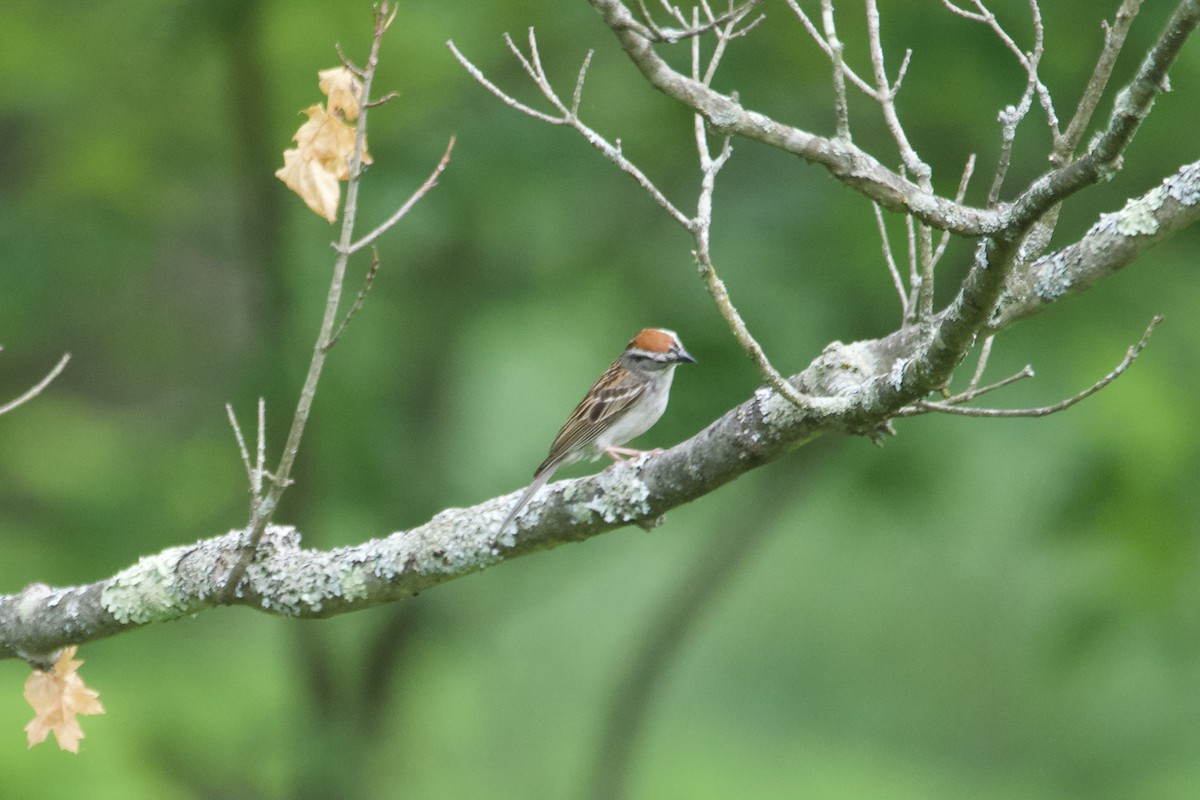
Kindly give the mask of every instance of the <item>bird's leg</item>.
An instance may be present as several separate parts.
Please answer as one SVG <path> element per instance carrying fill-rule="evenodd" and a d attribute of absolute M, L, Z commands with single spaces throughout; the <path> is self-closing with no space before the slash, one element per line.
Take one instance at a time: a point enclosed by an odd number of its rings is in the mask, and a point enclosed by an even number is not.
<path fill-rule="evenodd" d="M 603 451 L 616 463 L 622 463 L 628 459 L 620 457 L 623 455 L 631 459 L 647 457 L 657 455 L 663 452 L 663 448 L 656 448 L 650 451 L 644 451 L 630 448 L 616 447 L 609 447 Z"/>

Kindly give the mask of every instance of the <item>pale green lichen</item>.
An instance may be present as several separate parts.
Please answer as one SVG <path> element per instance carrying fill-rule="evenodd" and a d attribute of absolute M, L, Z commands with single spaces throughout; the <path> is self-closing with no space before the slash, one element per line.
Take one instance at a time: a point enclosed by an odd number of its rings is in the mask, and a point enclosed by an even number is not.
<path fill-rule="evenodd" d="M 584 484 L 572 484 L 565 491 L 563 497 L 568 504 L 574 519 L 581 523 L 589 522 L 593 513 L 607 523 L 632 520 L 650 513 L 649 499 L 650 495 L 649 487 L 636 473 L 636 462 L 618 465 L 597 475 L 591 486 Z"/>
<path fill-rule="evenodd" d="M 1157 232 L 1159 224 L 1156 214 L 1165 199 L 1165 194 L 1161 187 L 1157 187 L 1139 198 L 1130 199 L 1119 214 L 1116 224 L 1117 232 L 1125 236 L 1150 235 Z"/>
<path fill-rule="evenodd" d="M 486 512 L 477 514 L 473 524 L 465 519 L 466 509 L 453 508 L 444 510 L 423 526 L 407 531 L 394 533 L 384 539 L 374 541 L 353 548 L 354 556 L 362 558 L 365 569 L 379 579 L 391 581 L 404 574 L 431 575 L 435 574 L 456 575 L 478 571 L 499 561 L 503 550 L 516 544 L 515 531 L 502 534 L 497 529 L 512 506 L 502 498 L 494 502 Z M 530 513 L 538 513 L 532 507 Z"/>
<path fill-rule="evenodd" d="M 141 558 L 138 563 L 114 576 L 101 592 L 100 603 L 118 622 L 139 624 L 174 619 L 188 612 L 187 599 L 181 596 L 175 574 L 175 569 L 184 552 L 184 548 L 171 548 L 157 555 Z"/>
<path fill-rule="evenodd" d="M 367 599 L 370 591 L 370 571 L 380 559 L 379 539 L 351 548 L 340 548 L 326 552 L 300 549 L 300 535 L 293 528 L 271 527 L 260 543 L 260 556 L 247 570 L 246 576 L 255 593 L 260 597 L 263 608 L 288 616 L 296 616 L 306 612 L 319 613 L 330 600 L 337 598 L 352 600 Z"/>
<path fill-rule="evenodd" d="M 360 565 L 355 564 L 343 569 L 339 577 L 340 593 L 344 599 L 351 601 L 366 599 L 370 593 L 366 576 Z"/>

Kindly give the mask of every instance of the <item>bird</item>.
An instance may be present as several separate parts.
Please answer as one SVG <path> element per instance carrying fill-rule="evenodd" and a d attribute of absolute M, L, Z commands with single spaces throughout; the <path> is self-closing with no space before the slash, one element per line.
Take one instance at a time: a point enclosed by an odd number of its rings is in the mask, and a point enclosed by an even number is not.
<path fill-rule="evenodd" d="M 534 473 L 534 480 L 526 489 L 499 529 L 502 533 L 559 468 L 591 455 L 592 461 L 606 454 L 616 462 L 622 461 L 621 456 L 641 456 L 643 451 L 620 447 L 650 429 L 661 417 L 667 405 L 675 368 L 681 363 L 697 363 L 687 351 L 674 331 L 658 328 L 648 328 L 641 331 L 630 341 L 621 354 L 600 377 L 573 411 L 556 436 L 545 459 Z"/>

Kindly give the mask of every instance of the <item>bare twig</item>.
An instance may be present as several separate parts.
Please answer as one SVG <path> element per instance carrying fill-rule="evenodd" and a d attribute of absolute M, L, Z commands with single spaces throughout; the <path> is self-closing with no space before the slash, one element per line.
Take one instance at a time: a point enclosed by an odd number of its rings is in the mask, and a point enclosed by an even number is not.
<path fill-rule="evenodd" d="M 965 416 L 1000 418 L 1025 417 L 1038 418 L 1065 410 L 1087 398 L 1109 385 L 1130 367 L 1147 344 L 1154 328 L 1164 320 L 1161 316 L 1155 316 L 1138 342 L 1129 348 L 1123 360 L 1107 375 L 1080 393 L 1052 405 L 1032 408 L 1007 409 L 962 407 L 954 404 L 963 401 L 958 398 L 951 398 L 944 402 L 919 401 L 897 415 L 906 416 L 931 412 L 955 414 Z M 1027 366 L 1025 371 L 1005 381 L 1010 382 L 1033 372 Z M 977 391 L 971 397 L 1000 386 L 1003 383 Z"/>
<path fill-rule="evenodd" d="M 397 99 L 401 96 L 399 92 L 395 91 L 392 91 L 377 99 L 364 104 L 365 107 L 372 108 L 380 107 L 393 100 Z"/>
<path fill-rule="evenodd" d="M 257 404 L 257 424 L 255 474 L 253 486 L 255 492 L 261 495 L 264 476 L 275 481 L 275 477 L 266 471 L 266 443 L 265 402 L 264 398 L 260 397 Z"/>
<path fill-rule="evenodd" d="M 832 75 L 835 98 L 835 113 L 837 121 L 837 137 L 846 141 L 851 140 L 843 61 L 844 45 L 837 36 L 833 11 L 832 0 L 821 0 L 822 21 L 832 64 Z"/>
<path fill-rule="evenodd" d="M 886 125 L 899 149 L 902 162 L 919 184 L 924 186 L 931 176 L 931 168 L 919 156 L 909 141 L 896 111 L 893 87 L 887 76 L 880 33 L 880 17 L 875 0 L 867 0 L 867 25 L 869 45 L 876 89 L 876 99 L 882 109 Z"/>
<path fill-rule="evenodd" d="M 920 318 L 922 308 L 926 294 L 922 289 L 925 282 L 925 273 L 920 267 L 920 259 L 917 254 L 917 218 L 906 212 L 904 219 L 905 238 L 908 248 L 908 287 L 912 293 L 908 301 L 908 314 L 906 319 L 912 323 Z"/>
<path fill-rule="evenodd" d="M 254 489 L 255 473 L 254 467 L 251 462 L 246 442 L 231 403 L 225 403 L 228 420 L 235 436 L 241 458 L 246 471 L 252 495 L 257 499 L 257 493 Z"/>
<path fill-rule="evenodd" d="M 925 191 L 932 192 L 932 169 L 920 157 L 909 141 L 895 107 L 895 96 L 900 84 L 899 78 L 893 83 L 888 79 L 884 58 L 880 29 L 880 18 L 876 0 L 867 0 L 867 31 L 875 84 L 876 99 L 882 110 L 886 125 L 899 150 L 904 169 L 912 174 L 918 185 Z M 913 271 L 920 277 L 912 283 L 915 294 L 915 305 L 908 307 L 915 320 L 926 319 L 932 315 L 934 286 L 933 272 L 934 262 L 931 227 L 922 222 L 917 224 L 915 232 L 910 229 L 910 239 L 916 247 L 910 251 L 910 256 L 917 268 Z M 907 69 L 908 57 L 906 56 L 903 69 Z"/>
<path fill-rule="evenodd" d="M 265 419 L 265 400 L 260 397 L 257 404 L 257 424 L 255 460 L 252 465 L 244 436 L 231 404 L 226 403 L 227 416 L 236 439 L 242 461 L 247 473 L 249 491 L 251 498 L 251 514 L 249 527 L 253 530 L 263 516 L 263 506 L 266 496 L 264 489 L 264 478 L 275 482 L 275 477 L 265 470 L 266 446 Z"/>
<path fill-rule="evenodd" d="M 965 393 L 970 394 L 975 393 L 980 382 L 987 365 L 995 337 L 994 333 L 985 337 L 981 349 L 976 368 Z M 1026 370 L 1032 370 L 1027 364 Z"/>
<path fill-rule="evenodd" d="M 830 43 L 824 38 L 814 22 L 800 6 L 797 0 L 786 0 L 788 5 L 800 20 L 806 31 L 831 61 L 834 57 L 834 50 Z M 844 78 L 848 78 L 856 87 L 871 99 L 878 100 L 876 88 L 862 78 L 842 61 L 841 70 Z"/>
<path fill-rule="evenodd" d="M 482 71 L 466 58 L 458 49 L 452 40 L 448 40 L 446 43 L 451 52 L 472 78 L 507 105 L 527 115 L 544 122 L 554 125 L 563 125 L 568 124 L 568 119 L 561 117 L 556 117 L 533 108 L 517 100 L 502 90 L 485 77 Z M 506 32 L 505 39 L 511 44 L 511 39 Z M 527 63 L 522 56 L 518 56 L 523 64 Z"/>
<path fill-rule="evenodd" d="M 725 136 L 719 155 L 714 158 L 711 153 L 705 120 L 699 113 L 693 116 L 693 126 L 701 173 L 701 183 L 696 216 L 687 226 L 697 244 L 693 253 L 706 287 L 734 336 L 748 356 L 754 361 L 765 381 L 790 402 L 801 408 L 811 408 L 813 399 L 803 395 L 775 369 L 732 302 L 727 289 L 717 273 L 711 257 L 712 204 L 716 177 L 732 154 L 731 139 Z M 718 31 L 718 43 L 705 71 L 706 81 L 710 80 L 724 51 L 724 45 L 732 35 L 735 22 L 730 22 L 722 31 Z M 698 45 L 693 39 L 692 58 L 692 75 L 699 75 L 701 57 Z"/>
<path fill-rule="evenodd" d="M 347 57 L 342 48 L 340 42 L 334 44 L 334 46 L 337 53 L 342 64 L 361 80 L 364 76 L 363 70 L 355 64 Z"/>
<path fill-rule="evenodd" d="M 1111 25 L 1105 24 L 1105 39 L 1103 48 L 1079 103 L 1051 159 L 1056 167 L 1065 164 L 1079 144 L 1097 106 L 1102 98 L 1118 56 L 1134 19 L 1137 15 L 1143 0 L 1124 0 L 1119 8 Z"/>
<path fill-rule="evenodd" d="M 578 73 L 575 87 L 572 96 L 572 103 L 570 113 L 570 117 L 578 119 L 579 110 L 581 103 L 583 88 L 589 66 L 595 50 L 589 49 L 581 65 Z"/>
<path fill-rule="evenodd" d="M 715 29 L 716 39 L 716 45 L 703 76 L 699 75 L 696 66 L 699 62 L 699 39 L 692 39 L 694 55 L 693 61 L 694 77 L 706 86 L 710 86 L 728 43 L 734 39 L 744 36 L 761 22 L 763 18 L 762 14 L 741 28 L 736 26 L 744 19 L 744 14 L 739 16 L 733 16 L 721 27 Z M 711 19 L 715 19 L 706 5 L 706 10 Z"/>
<path fill-rule="evenodd" d="M 533 108 L 516 100 L 487 79 L 480 70 L 463 55 L 451 40 L 446 44 L 459 62 L 477 82 L 507 105 L 531 117 L 553 125 L 565 125 L 573 128 L 646 191 L 677 223 L 686 228 L 690 226 L 691 219 L 677 208 L 637 166 L 622 154 L 619 139 L 614 145 L 582 122 L 574 111 L 568 108 L 557 95 L 544 74 L 539 74 L 534 67 L 511 42 L 511 38 L 505 33 L 505 38 L 530 76 L 546 98 L 559 112 L 561 116 L 554 116 Z M 575 96 L 580 96 L 582 92 L 581 83 L 577 80 Z M 584 62 L 585 67 L 591 57 L 590 52 Z"/>
<path fill-rule="evenodd" d="M 1047 116 L 1048 123 L 1055 139 L 1059 139 L 1058 120 L 1048 88 L 1042 83 L 1037 74 L 1037 70 L 1044 51 L 1044 28 L 1037 0 L 1029 0 L 1032 23 L 1034 31 L 1034 46 L 1032 51 L 1025 53 L 1000 24 L 996 17 L 981 0 L 971 0 L 977 11 L 971 12 L 956 5 L 950 0 L 943 0 L 943 5 L 952 12 L 965 18 L 988 26 L 1015 57 L 1027 73 L 1029 80 L 1027 96 L 1036 94 L 1041 105 Z"/>
<path fill-rule="evenodd" d="M 455 137 L 451 136 L 446 150 L 431 174 L 421 186 L 398 208 L 396 212 L 383 223 L 360 239 L 349 246 L 346 252 L 349 256 L 371 244 L 401 220 L 412 208 L 421 199 L 433 188 L 437 185 L 437 181 L 448 165 L 455 142 Z"/>
<path fill-rule="evenodd" d="M 49 373 L 36 384 L 18 397 L 0 407 L 0 415 L 7 413 L 38 396 L 63 370 L 71 358 L 70 353 L 65 353 Z"/>
<path fill-rule="evenodd" d="M 884 258 L 893 282 L 899 296 L 902 312 L 902 320 L 907 320 L 909 312 L 908 297 L 903 281 L 894 258 L 882 211 L 877 203 L 872 203 L 875 218 L 881 242 Z"/>
<path fill-rule="evenodd" d="M 929 319 L 933 315 L 934 295 L 934 269 L 935 265 L 932 230 L 931 226 L 919 221 L 916 225 L 918 249 L 917 259 L 921 269 L 921 279 L 917 293 L 917 304 L 916 313 L 919 320 Z"/>
<path fill-rule="evenodd" d="M 291 472 L 309 416 L 337 320 L 357 215 L 357 203 L 363 166 L 369 108 L 361 108 L 355 131 L 354 149 L 351 156 L 341 230 L 321 325 L 310 363 L 279 463 L 273 475 L 260 471 L 271 479 L 259 500 L 253 503 L 251 517 L 244 539 L 241 557 L 231 569 L 225 583 L 225 591 L 229 597 L 235 597 L 241 582 L 283 494 L 291 483 Z M 382 37 L 396 17 L 399 8 L 386 0 L 382 0 L 374 8 L 374 28 L 368 59 L 362 71 L 362 101 L 369 104 L 371 85 L 377 69 Z M 264 450 L 264 440 L 260 440 L 260 453 Z M 386 230 L 393 222 L 380 226 Z"/>
<path fill-rule="evenodd" d="M 693 39 L 727 24 L 731 22 L 737 23 L 743 19 L 755 8 L 761 4 L 762 0 L 750 0 L 719 15 L 715 15 L 706 7 L 707 22 L 702 24 L 697 21 L 689 24 L 681 11 L 668 3 L 662 3 L 666 12 L 680 23 L 680 29 L 664 28 L 656 24 L 643 0 L 638 0 L 642 18 L 648 32 L 648 38 L 652 41 L 670 44 L 675 44 L 685 39 Z"/>
<path fill-rule="evenodd" d="M 955 203 L 962 203 L 975 168 L 976 156 L 973 152 L 969 156 L 965 165 L 955 197 Z M 935 266 L 942 258 L 951 238 L 949 232 L 943 231 L 933 255 L 933 261 Z"/>
<path fill-rule="evenodd" d="M 1049 90 L 1039 77 L 1038 70 L 1044 51 L 1044 28 L 1037 0 L 1028 0 L 1034 34 L 1034 47 L 1029 53 L 1022 50 L 981 0 L 971 0 L 977 11 L 972 12 L 958 6 L 951 0 L 942 0 L 945 7 L 961 17 L 986 25 L 1015 57 L 1027 75 L 1026 87 L 1021 98 L 1016 105 L 1009 105 L 997 116 L 1001 124 L 1001 149 L 988 198 L 989 207 L 994 207 L 998 202 L 1001 188 L 1011 163 L 1011 154 L 1017 127 L 1027 114 L 1036 96 L 1046 116 L 1056 152 L 1061 148 L 1062 134 Z"/>
<path fill-rule="evenodd" d="M 371 289 L 380 265 L 378 249 L 372 246 L 373 256 L 372 264 L 365 276 L 364 283 L 357 296 L 342 322 L 325 346 L 326 353 L 336 345 L 352 319 L 363 306 L 367 294 Z"/>

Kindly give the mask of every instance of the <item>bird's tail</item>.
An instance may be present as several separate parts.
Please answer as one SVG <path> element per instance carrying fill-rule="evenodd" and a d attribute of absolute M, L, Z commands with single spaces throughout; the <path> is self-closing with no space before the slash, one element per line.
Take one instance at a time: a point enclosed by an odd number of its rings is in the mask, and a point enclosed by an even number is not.
<path fill-rule="evenodd" d="M 553 465 L 536 475 L 533 481 L 522 494 L 519 500 L 500 527 L 498 532 L 503 533 L 536 494 L 549 480 L 557 469 L 557 465 Z"/>

